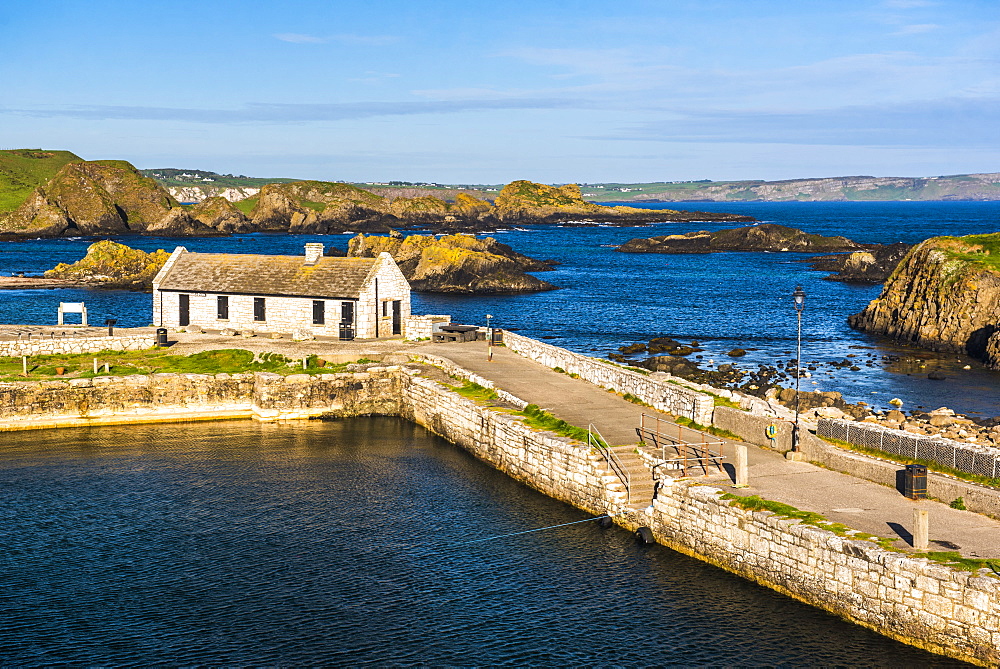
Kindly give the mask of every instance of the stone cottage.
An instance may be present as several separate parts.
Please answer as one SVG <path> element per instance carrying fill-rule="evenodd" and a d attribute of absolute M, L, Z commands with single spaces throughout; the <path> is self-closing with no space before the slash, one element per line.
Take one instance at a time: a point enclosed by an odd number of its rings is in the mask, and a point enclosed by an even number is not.
<path fill-rule="evenodd" d="M 271 256 L 189 252 L 185 247 L 177 247 L 153 281 L 153 323 L 163 327 L 196 327 L 270 333 L 298 333 L 345 338 L 378 338 L 402 334 L 404 320 L 410 315 L 410 286 L 390 255 L 384 252 L 376 258 L 324 257 L 324 244 L 305 244 L 305 256 Z"/>

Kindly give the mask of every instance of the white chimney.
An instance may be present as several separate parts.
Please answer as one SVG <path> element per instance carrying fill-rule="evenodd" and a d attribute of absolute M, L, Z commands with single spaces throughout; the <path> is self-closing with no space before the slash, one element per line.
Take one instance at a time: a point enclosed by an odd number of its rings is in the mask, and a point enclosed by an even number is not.
<path fill-rule="evenodd" d="M 309 266 L 314 265 L 323 257 L 324 251 L 324 244 L 320 243 L 307 243 L 305 246 L 305 265 Z"/>

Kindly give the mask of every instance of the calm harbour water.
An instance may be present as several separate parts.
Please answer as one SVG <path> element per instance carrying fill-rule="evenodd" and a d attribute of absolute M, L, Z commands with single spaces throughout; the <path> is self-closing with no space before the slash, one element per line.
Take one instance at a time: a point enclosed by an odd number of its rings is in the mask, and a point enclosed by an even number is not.
<path fill-rule="evenodd" d="M 114 427 L 5 434 L 0 456 L 0 563 L 4 577 L 0 615 L 0 665 L 526 665 L 954 666 L 949 661 L 898 643 L 662 547 L 637 545 L 626 531 L 587 523 L 462 547 L 461 542 L 585 519 L 585 514 L 531 490 L 414 425 L 396 419 L 370 418 L 280 425 L 245 422 Z"/>
<path fill-rule="evenodd" d="M 724 253 L 705 255 L 619 254 L 611 248 L 632 238 L 736 226 L 732 224 L 666 223 L 648 227 L 535 227 L 497 232 L 494 236 L 524 254 L 562 262 L 555 271 L 538 274 L 562 290 L 519 296 L 459 296 L 414 294 L 413 313 L 451 313 L 457 322 L 485 324 L 485 313 L 494 315 L 494 323 L 599 358 L 623 345 L 667 334 L 683 342 L 698 341 L 705 350 L 701 362 L 732 362 L 724 353 L 735 347 L 754 349 L 737 363 L 746 368 L 794 357 L 796 320 L 790 293 L 800 283 L 808 294 L 803 321 L 803 362 L 823 364 L 856 356 L 862 371 L 837 370 L 824 365 L 805 384 L 807 390 L 839 390 L 849 400 L 885 407 L 893 396 L 905 400 L 904 408 L 946 406 L 983 417 L 1000 414 L 1000 374 L 960 355 L 930 353 L 850 330 L 845 319 L 879 295 L 882 286 L 861 286 L 822 280 L 825 275 L 800 262 L 807 255 L 787 253 Z M 1000 228 L 1000 202 L 879 202 L 787 203 L 672 203 L 653 207 L 740 213 L 826 235 L 842 234 L 860 242 L 917 242 L 934 235 L 994 232 Z M 148 325 L 151 311 L 149 294 L 90 290 L 0 292 L 0 322 L 55 323 L 57 301 L 86 301 L 94 323 L 113 316 L 123 325 Z M 301 254 L 303 243 L 316 241 L 344 248 L 350 235 L 302 236 L 256 234 L 201 239 L 119 238 L 122 242 L 149 250 L 183 245 L 194 251 Z M 72 262 L 83 256 L 90 239 L 71 239 L 0 243 L 0 275 L 22 270 L 36 274 L 61 262 Z M 927 366 L 887 367 L 878 360 L 885 354 L 919 357 Z M 948 376 L 946 381 L 927 380 L 927 373 L 938 368 Z"/>

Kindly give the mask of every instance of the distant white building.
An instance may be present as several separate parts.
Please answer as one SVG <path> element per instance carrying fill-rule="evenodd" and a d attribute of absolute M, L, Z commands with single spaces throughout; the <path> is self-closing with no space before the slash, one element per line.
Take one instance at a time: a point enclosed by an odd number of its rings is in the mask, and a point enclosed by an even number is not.
<path fill-rule="evenodd" d="M 374 338 L 402 335 L 404 321 L 410 314 L 410 286 L 390 255 L 384 252 L 377 258 L 325 257 L 323 244 L 305 244 L 305 256 L 269 256 L 190 252 L 178 246 L 153 281 L 153 322 L 160 327 L 196 327 L 272 333 L 309 332 L 315 336 Z"/>

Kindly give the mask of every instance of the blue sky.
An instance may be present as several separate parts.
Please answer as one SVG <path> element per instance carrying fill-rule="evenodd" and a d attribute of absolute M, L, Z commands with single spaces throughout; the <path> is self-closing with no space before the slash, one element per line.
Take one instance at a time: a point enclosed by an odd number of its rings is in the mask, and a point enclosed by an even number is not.
<path fill-rule="evenodd" d="M 466 183 L 504 182 L 520 178 L 549 182 L 769 179 L 866 174 L 915 176 L 1000 171 L 1000 0 L 844 0 L 556 1 L 506 2 L 289 0 L 283 1 L 40 1 L 6 4 L 0 15 L 0 148 L 63 148 L 89 159 L 122 158 L 145 167 L 197 168 L 250 175 L 369 181 L 397 179 Z"/>

